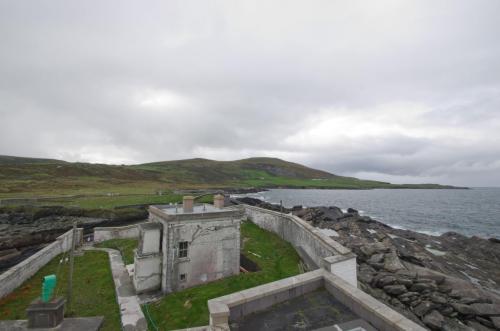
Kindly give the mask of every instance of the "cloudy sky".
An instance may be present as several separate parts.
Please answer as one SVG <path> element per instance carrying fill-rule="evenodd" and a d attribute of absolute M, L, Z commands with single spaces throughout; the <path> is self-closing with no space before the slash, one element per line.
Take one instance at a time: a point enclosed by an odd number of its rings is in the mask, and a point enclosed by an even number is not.
<path fill-rule="evenodd" d="M 46 1 L 0 0 L 0 154 L 107 163 L 135 163 L 196 157 L 227 160 L 256 156 L 279 157 L 340 174 L 403 183 L 433 182 L 475 186 L 500 186 L 500 0 L 405 1 L 231 1 Z"/>

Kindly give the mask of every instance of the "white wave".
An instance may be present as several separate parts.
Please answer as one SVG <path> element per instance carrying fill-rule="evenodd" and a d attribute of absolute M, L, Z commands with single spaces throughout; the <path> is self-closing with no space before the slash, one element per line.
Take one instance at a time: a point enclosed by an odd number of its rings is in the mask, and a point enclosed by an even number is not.
<path fill-rule="evenodd" d="M 418 230 L 407 228 L 403 226 L 394 224 L 386 223 L 384 223 L 395 229 L 403 230 L 407 230 L 412 231 L 423 234 L 433 236 L 439 236 L 443 234 L 445 232 L 439 231 L 422 230 Z"/>

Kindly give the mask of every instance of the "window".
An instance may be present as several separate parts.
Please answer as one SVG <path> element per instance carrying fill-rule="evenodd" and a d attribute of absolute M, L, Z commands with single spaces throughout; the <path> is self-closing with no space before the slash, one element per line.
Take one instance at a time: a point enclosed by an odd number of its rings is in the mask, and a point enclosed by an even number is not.
<path fill-rule="evenodd" d="M 186 281 L 187 277 L 187 274 L 183 273 L 185 274 L 180 274 L 180 281 Z"/>
<path fill-rule="evenodd" d="M 188 242 L 186 241 L 182 241 L 184 242 L 179 242 L 179 250 L 178 257 L 181 258 L 186 258 L 188 255 Z"/>

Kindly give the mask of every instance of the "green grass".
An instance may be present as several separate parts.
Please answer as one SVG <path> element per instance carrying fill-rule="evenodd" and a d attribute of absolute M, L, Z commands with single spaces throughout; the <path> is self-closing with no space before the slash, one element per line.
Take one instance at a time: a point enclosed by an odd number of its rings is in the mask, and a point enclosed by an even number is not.
<path fill-rule="evenodd" d="M 261 270 L 257 272 L 237 275 L 204 285 L 191 288 L 168 295 L 163 299 L 157 302 L 142 307 L 147 317 L 148 313 L 160 330 L 167 330 L 200 326 L 208 324 L 208 313 L 207 300 L 242 290 L 288 277 L 298 274 L 300 259 L 294 248 L 276 235 L 260 228 L 249 221 L 242 223 L 241 229 L 243 252 L 246 256 L 258 264 Z M 149 320 L 150 329 L 155 330 Z"/>
<path fill-rule="evenodd" d="M 138 240 L 134 239 L 112 239 L 100 243 L 95 245 L 95 247 L 104 248 L 111 248 L 120 251 L 125 265 L 132 264 L 134 263 L 134 249 L 136 249 L 138 245 Z"/>
<path fill-rule="evenodd" d="M 108 254 L 104 252 L 88 251 L 82 256 L 75 256 L 75 266 L 73 280 L 73 301 L 72 312 L 66 312 L 67 315 L 82 317 L 95 316 L 104 316 L 104 324 L 102 330 L 107 331 L 121 330 L 119 307 L 116 301 L 114 285 L 110 268 Z M 4 320 L 19 319 L 26 319 L 25 310 L 34 299 L 40 296 L 43 275 L 57 274 L 57 283 L 56 294 L 63 297 L 67 289 L 67 280 L 68 262 L 59 267 L 59 261 L 63 255 L 59 255 L 41 269 L 37 273 L 9 295 L 0 300 L 0 319 Z"/>
<path fill-rule="evenodd" d="M 62 201 L 64 205 L 77 206 L 82 208 L 95 209 L 111 209 L 116 207 L 132 205 L 157 204 L 165 204 L 178 202 L 182 201 L 182 196 L 175 194 L 166 194 L 164 195 L 136 195 L 118 196 L 82 197 L 70 199 Z"/>

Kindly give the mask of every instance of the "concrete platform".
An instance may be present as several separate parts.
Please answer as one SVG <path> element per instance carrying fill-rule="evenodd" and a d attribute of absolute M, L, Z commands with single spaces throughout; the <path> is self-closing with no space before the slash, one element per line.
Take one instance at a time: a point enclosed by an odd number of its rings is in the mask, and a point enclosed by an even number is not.
<path fill-rule="evenodd" d="M 62 323 L 58 326 L 54 328 L 27 328 L 28 324 L 27 320 L 0 321 L 0 331 L 98 331 L 101 327 L 105 317 L 99 316 L 96 317 L 65 318 Z"/>
<path fill-rule="evenodd" d="M 262 312 L 252 314 L 230 324 L 231 330 L 247 331 L 254 330 L 272 331 L 283 330 L 313 330 L 342 324 L 361 319 L 347 307 L 333 297 L 329 292 L 324 289 L 320 289 L 303 295 L 276 305 Z M 340 329 L 334 328 L 330 330 L 338 330 Z M 373 328 L 365 330 L 376 330 Z"/>
<path fill-rule="evenodd" d="M 376 329 L 374 328 L 365 321 L 360 319 L 356 320 L 354 320 L 346 323 L 338 324 L 323 328 L 314 330 L 315 331 L 376 331 Z"/>

